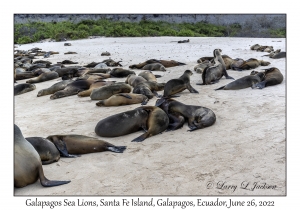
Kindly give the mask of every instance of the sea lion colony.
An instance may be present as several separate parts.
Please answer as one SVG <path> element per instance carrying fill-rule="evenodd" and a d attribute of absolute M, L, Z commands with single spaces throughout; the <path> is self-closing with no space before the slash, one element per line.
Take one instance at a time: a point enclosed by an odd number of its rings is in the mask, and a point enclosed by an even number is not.
<path fill-rule="evenodd" d="M 190 132 L 213 125 L 217 118 L 213 110 L 205 107 L 182 103 L 172 98 L 179 97 L 181 92 L 187 90 L 195 97 L 200 97 L 199 91 L 195 90 L 190 82 L 193 72 L 187 69 L 179 78 L 170 78 L 167 83 L 160 83 L 156 80 L 162 75 L 154 75 L 152 70 L 164 71 L 168 68 L 185 65 L 185 63 L 173 60 L 163 60 L 151 59 L 138 64 L 129 65 L 130 70 L 119 68 L 121 60 L 117 62 L 109 58 L 100 62 L 94 62 L 81 66 L 65 66 L 71 64 L 78 64 L 77 62 L 66 60 L 54 64 L 39 57 L 47 58 L 58 53 L 51 51 L 45 52 L 38 48 L 34 48 L 26 51 L 15 50 L 14 59 L 14 66 L 15 96 L 35 90 L 36 86 L 32 84 L 60 78 L 61 80 L 48 88 L 38 90 L 37 97 L 47 97 L 51 100 L 75 95 L 79 97 L 90 96 L 91 100 L 98 100 L 95 105 L 95 109 L 100 106 L 105 110 L 105 106 L 118 106 L 138 103 L 142 105 L 146 105 L 149 100 L 156 100 L 156 106 L 141 106 L 135 109 L 115 114 L 106 118 L 101 118 L 95 124 L 94 131 L 98 136 L 109 137 L 121 136 L 141 130 L 146 132 L 131 141 L 140 142 L 154 135 L 165 132 L 179 129 L 187 122 Z M 81 154 L 106 151 L 121 153 L 125 150 L 127 146 L 116 146 L 108 142 L 79 134 L 73 135 L 50 134 L 46 137 L 23 137 L 20 129 L 15 124 L 15 153 L 19 152 L 23 144 L 27 149 L 27 153 L 22 155 L 28 156 L 29 161 L 35 160 L 39 172 L 31 172 L 29 168 L 20 172 L 16 167 L 27 164 L 26 159 L 20 158 L 15 159 L 15 187 L 23 187 L 29 184 L 36 182 L 39 177 L 43 186 L 54 186 L 67 183 L 70 181 L 53 181 L 53 184 L 44 177 L 41 165 L 59 161 L 60 157 L 77 157 Z M 262 72 L 254 71 L 248 76 L 235 79 L 229 76 L 227 70 L 245 70 L 254 69 L 261 65 L 269 65 L 271 62 L 251 58 L 245 61 L 240 58 L 233 59 L 226 55 L 221 55 L 223 49 L 215 49 L 209 53 L 214 55 L 197 59 L 198 64 L 193 70 L 202 75 L 202 85 L 210 85 L 218 82 L 224 76 L 235 81 L 214 90 L 236 90 L 250 87 L 260 89 L 270 86 L 279 84 L 283 81 L 283 77 L 279 69 L 273 67 L 266 69 Z M 273 52 L 272 46 L 257 45 L 251 47 L 251 50 L 270 52 L 270 59 L 281 51 L 279 50 Z M 124 82 L 106 81 L 105 79 L 112 77 L 124 78 Z M 23 85 L 16 82 L 23 79 L 29 79 Z M 133 69 L 144 69 L 138 76 Z M 23 176 L 31 181 L 22 181 Z M 163 95 L 159 95 L 156 91 L 163 91 Z M 75 54 L 75 52 L 68 52 L 64 54 Z M 107 67 L 118 67 L 111 70 Z M 38 152 L 40 159 L 36 160 Z"/>

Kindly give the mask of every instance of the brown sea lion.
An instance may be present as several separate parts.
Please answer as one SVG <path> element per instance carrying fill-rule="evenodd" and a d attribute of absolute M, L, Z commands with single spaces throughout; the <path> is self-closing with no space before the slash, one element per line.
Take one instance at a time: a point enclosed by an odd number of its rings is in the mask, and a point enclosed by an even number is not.
<path fill-rule="evenodd" d="M 50 163 L 57 162 L 60 158 L 60 154 L 58 150 L 54 144 L 50 141 L 47 139 L 40 137 L 29 137 L 25 138 L 35 149 L 38 153 L 41 159 L 43 165 L 52 164 Z"/>
<path fill-rule="evenodd" d="M 102 87 L 94 89 L 92 91 L 90 95 L 91 100 L 102 100 L 107 99 L 113 95 L 119 93 L 130 93 L 131 91 L 131 86 L 122 82 L 118 82 L 110 85 L 106 85 Z"/>
<path fill-rule="evenodd" d="M 110 56 L 111 54 L 110 53 L 106 51 L 107 52 L 103 52 L 102 51 L 101 56 Z"/>
<path fill-rule="evenodd" d="M 255 85 L 256 88 L 261 89 L 262 89 L 268 86 L 271 86 L 279 84 L 283 81 L 283 76 L 279 69 L 274 67 L 268 69 L 264 69 L 264 72 L 263 72 L 265 75 L 264 79 L 260 82 L 256 84 Z M 251 73 L 252 75 L 257 73 L 256 71 L 252 71 Z"/>
<path fill-rule="evenodd" d="M 38 153 L 34 148 L 24 137 L 20 129 L 17 125 L 14 125 L 14 186 L 18 188 L 24 187 L 30 184 L 35 183 L 39 178 L 41 183 L 45 187 L 49 187 L 61 185 L 69 183 L 71 181 L 56 181 L 48 180 L 45 176 L 43 171 L 42 164 L 40 157 Z"/>
<path fill-rule="evenodd" d="M 243 70 L 247 70 L 254 69 L 261 65 L 262 66 L 266 66 L 270 64 L 270 62 L 256 59 L 255 58 L 251 58 L 247 60 L 242 64 L 241 64 L 239 68 L 235 68 L 235 70 L 241 71 Z"/>
<path fill-rule="evenodd" d="M 256 84 L 260 82 L 264 79 L 265 75 L 265 74 L 261 72 L 254 75 L 251 75 L 245 76 L 234 81 L 226 85 L 216 89 L 214 90 L 237 90 L 252 87 L 250 88 L 254 88 Z"/>
<path fill-rule="evenodd" d="M 206 67 L 213 66 L 213 62 L 212 64 L 209 60 L 205 60 L 204 62 L 200 63 L 194 67 L 194 71 L 196 71 L 196 73 L 202 74 L 202 73 Z"/>
<path fill-rule="evenodd" d="M 88 90 L 82 91 L 77 94 L 80 97 L 85 97 L 90 96 L 91 93 L 94 89 L 108 85 L 114 84 L 116 82 L 114 81 L 104 81 L 98 80 L 100 81 L 95 81 L 95 82 L 91 84 Z"/>
<path fill-rule="evenodd" d="M 36 89 L 36 86 L 33 84 L 24 83 L 22 84 L 18 84 L 14 86 L 14 93 L 15 97 L 17 95 L 23 94 L 25 93 Z"/>
<path fill-rule="evenodd" d="M 46 72 L 44 73 L 43 73 L 37 77 L 31 79 L 26 81 L 26 83 L 38 83 L 51 80 L 58 78 L 59 76 L 57 72 Z"/>
<path fill-rule="evenodd" d="M 214 124 L 216 120 L 216 116 L 214 112 L 210 109 L 201 106 L 187 105 L 172 99 L 166 99 L 159 107 L 167 113 L 170 122 L 168 127 L 167 130 L 174 130 L 178 129 L 182 127 L 186 119 L 188 122 L 188 127 L 191 129 L 187 131 L 192 131 L 203 128 L 208 127 Z"/>
<path fill-rule="evenodd" d="M 109 99 L 101 100 L 95 104 L 98 106 L 120 106 L 125 105 L 136 104 L 141 103 L 141 105 L 146 105 L 149 100 L 147 96 L 141 94 L 127 93 L 118 93 L 120 94 L 115 94 L 108 98 Z"/>
<path fill-rule="evenodd" d="M 145 65 L 154 63 L 158 63 L 162 64 L 165 68 L 177 66 L 185 65 L 187 64 L 183 63 L 173 60 L 163 60 L 152 59 L 148 60 L 142 63 L 131 65 L 130 64 L 129 68 L 134 69 L 140 69 L 144 67 Z"/>
<path fill-rule="evenodd" d="M 155 75 L 149 70 L 145 70 L 138 74 L 138 76 L 140 76 L 144 78 L 148 81 L 157 82 L 157 79 L 155 78 L 159 78 L 162 76 L 160 75 Z"/>
<path fill-rule="evenodd" d="M 233 58 L 233 61 L 230 66 L 230 69 L 235 70 L 239 69 L 239 68 L 245 61 L 243 59 L 239 58 L 235 58 L 234 60 Z"/>
<path fill-rule="evenodd" d="M 203 83 L 195 83 L 198 85 L 208 85 L 213 84 L 217 82 L 224 76 L 227 78 L 225 79 L 235 79 L 228 75 L 225 64 L 220 53 L 223 50 L 217 49 L 216 48 L 213 52 L 214 56 L 214 65 L 209 67 L 205 68 L 202 74 L 202 77 Z"/>
<path fill-rule="evenodd" d="M 53 143 L 59 151 L 62 157 L 75 157 L 78 155 L 98 152 L 109 151 L 117 153 L 123 153 L 123 152 L 126 148 L 126 146 L 116 146 L 112 144 L 102 140 L 95 138 L 82 135 L 76 135 L 73 134 L 69 135 L 51 135 L 46 138 Z"/>
<path fill-rule="evenodd" d="M 222 58 L 225 65 L 226 70 L 230 69 L 230 66 L 233 61 L 233 59 L 227 55 L 221 55 Z M 213 64 L 215 64 L 214 59 L 214 57 L 202 57 L 198 59 L 197 62 L 198 63 L 200 63 L 201 65 L 201 63 L 209 61 L 210 62 Z M 223 51 L 219 49 L 221 53 Z"/>

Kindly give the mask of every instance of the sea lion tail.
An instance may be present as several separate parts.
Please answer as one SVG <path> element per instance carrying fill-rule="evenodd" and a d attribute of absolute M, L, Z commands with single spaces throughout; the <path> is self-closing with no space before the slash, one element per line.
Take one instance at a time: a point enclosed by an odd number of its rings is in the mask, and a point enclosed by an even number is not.
<path fill-rule="evenodd" d="M 214 90 L 219 90 L 224 89 L 225 86 L 223 86 L 221 87 Z"/>
<path fill-rule="evenodd" d="M 107 150 L 110 151 L 117 153 L 123 153 L 123 152 L 126 148 L 126 146 L 109 146 L 108 145 Z"/>
<path fill-rule="evenodd" d="M 49 180 L 44 176 L 43 169 L 41 165 L 39 168 L 39 178 L 42 186 L 46 187 L 50 187 L 57 186 L 65 184 L 72 182 L 70 181 L 63 181 Z"/>

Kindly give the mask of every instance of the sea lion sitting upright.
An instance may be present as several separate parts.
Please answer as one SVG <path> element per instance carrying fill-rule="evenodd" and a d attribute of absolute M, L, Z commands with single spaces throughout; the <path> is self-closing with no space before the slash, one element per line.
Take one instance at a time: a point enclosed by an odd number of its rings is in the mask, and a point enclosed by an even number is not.
<path fill-rule="evenodd" d="M 256 84 L 255 85 L 256 88 L 262 89 L 268 86 L 271 86 L 279 84 L 283 81 L 283 76 L 279 69 L 274 67 L 268 69 L 264 69 L 264 73 L 265 75 L 264 79 L 260 82 Z M 252 75 L 257 73 L 256 71 L 252 71 L 251 73 Z"/>
<path fill-rule="evenodd" d="M 166 71 L 165 67 L 160 63 L 151 63 L 153 64 L 148 64 L 143 67 L 142 69 L 144 70 L 159 71 Z"/>
<path fill-rule="evenodd" d="M 52 164 L 50 163 L 57 162 L 60 158 L 60 154 L 58 150 L 54 144 L 50 141 L 47 139 L 40 137 L 29 137 L 25 138 L 36 150 L 38 153 L 41 159 L 43 165 Z"/>
<path fill-rule="evenodd" d="M 64 157 L 75 157 L 78 155 L 98 152 L 109 151 L 117 153 L 123 153 L 123 152 L 126 148 L 126 146 L 116 146 L 105 141 L 95 138 L 82 135 L 77 135 L 71 134 L 73 135 L 51 135 L 46 138 L 51 141 L 56 147 L 59 151 L 63 158 Z M 71 155 L 71 154 L 75 154 L 76 155 Z"/>
<path fill-rule="evenodd" d="M 167 130 L 175 130 L 181 128 L 185 122 L 185 119 L 189 120 L 188 121 L 188 125 L 190 129 L 190 130 L 187 131 L 192 131 L 203 128 L 208 127 L 214 124 L 216 120 L 216 118 L 215 113 L 211 110 L 205 107 L 199 106 L 190 105 L 186 105 L 182 103 L 172 99 L 166 99 L 163 103 L 159 105 L 160 108 L 165 111 L 169 118 L 170 122 L 168 127 Z"/>
<path fill-rule="evenodd" d="M 119 106 L 133 104 L 141 103 L 141 105 L 146 105 L 149 100 L 148 97 L 142 94 L 126 93 L 118 93 L 120 94 L 115 94 L 108 98 L 109 99 L 101 100 L 95 104 L 98 106 Z"/>
<path fill-rule="evenodd" d="M 260 82 L 264 79 L 265 75 L 265 74 L 261 72 L 259 73 L 245 76 L 234 81 L 226 85 L 216 89 L 214 90 L 237 90 L 252 87 L 250 88 L 254 88 L 256 84 Z"/>
<path fill-rule="evenodd" d="M 49 187 L 61 185 L 69 183 L 71 181 L 56 181 L 48 180 L 45 176 L 43 171 L 42 164 L 40 157 L 38 153 L 34 148 L 24 137 L 20 129 L 17 125 L 14 125 L 14 186 L 18 188 L 24 187 L 30 184 L 35 183 L 39 178 L 41 183 L 45 187 Z"/>
<path fill-rule="evenodd" d="M 205 68 L 202 74 L 202 77 L 203 83 L 195 83 L 198 85 L 206 85 L 213 84 L 217 82 L 224 76 L 227 78 L 225 79 L 235 79 L 228 75 L 225 64 L 220 53 L 223 50 L 217 49 L 216 48 L 213 52 L 214 56 L 214 63 L 216 63 L 212 66 Z"/>
<path fill-rule="evenodd" d="M 14 86 L 14 94 L 15 96 L 18 95 L 31 91 L 36 89 L 36 86 L 33 84 L 24 83 L 22 84 L 18 84 Z"/>
<path fill-rule="evenodd" d="M 157 100 L 156 105 L 157 106 L 164 102 L 165 99 L 173 97 L 176 97 L 175 94 L 183 91 L 186 89 L 187 89 L 192 93 L 199 93 L 198 91 L 193 88 L 190 84 L 190 76 L 193 74 L 191 70 L 187 70 L 183 73 L 182 77 L 181 75 L 178 79 L 172 79 L 167 82 L 164 87 L 164 91 L 163 95 L 161 99 Z"/>
<path fill-rule="evenodd" d="M 47 72 L 43 73 L 37 77 L 31 79 L 26 81 L 26 83 L 38 83 L 42 82 L 47 81 L 58 78 L 59 76 L 57 72 L 54 72 L 50 71 L 52 72 Z"/>

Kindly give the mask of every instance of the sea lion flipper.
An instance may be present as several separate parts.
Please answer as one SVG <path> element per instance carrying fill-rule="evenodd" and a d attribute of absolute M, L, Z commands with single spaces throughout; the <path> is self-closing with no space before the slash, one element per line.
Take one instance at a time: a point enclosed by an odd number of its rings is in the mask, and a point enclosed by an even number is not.
<path fill-rule="evenodd" d="M 145 140 L 147 138 L 148 134 L 149 133 L 144 133 L 144 134 L 132 140 L 131 142 L 141 142 Z"/>
<path fill-rule="evenodd" d="M 60 139 L 59 139 L 56 137 L 52 138 L 55 140 L 53 142 L 56 147 L 60 153 L 62 157 L 72 158 L 79 157 L 81 156 L 79 155 L 72 155 L 68 153 L 67 147 L 64 141 Z"/>
<path fill-rule="evenodd" d="M 227 80 L 228 79 L 231 79 L 236 80 L 234 78 L 228 75 L 229 76 L 225 76 Z"/>
<path fill-rule="evenodd" d="M 69 183 L 72 181 L 63 181 L 49 180 L 45 177 L 42 166 L 40 166 L 38 170 L 39 170 L 39 177 L 41 185 L 45 187 L 50 187 L 57 186 Z"/>
<path fill-rule="evenodd" d="M 221 87 L 214 90 L 219 90 L 224 89 L 225 86 L 223 86 Z"/>
<path fill-rule="evenodd" d="M 133 98 L 129 95 L 124 93 L 120 93 L 117 95 L 122 96 L 126 98 L 131 99 Z"/>
<path fill-rule="evenodd" d="M 108 149 L 106 150 L 111 151 L 117 153 L 123 153 L 123 152 L 126 148 L 126 146 L 110 146 L 106 148 Z"/>
<path fill-rule="evenodd" d="M 187 89 L 192 93 L 200 93 L 196 90 L 189 84 L 188 86 L 187 84 Z"/>

